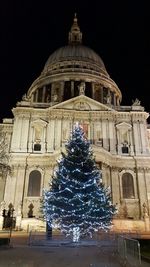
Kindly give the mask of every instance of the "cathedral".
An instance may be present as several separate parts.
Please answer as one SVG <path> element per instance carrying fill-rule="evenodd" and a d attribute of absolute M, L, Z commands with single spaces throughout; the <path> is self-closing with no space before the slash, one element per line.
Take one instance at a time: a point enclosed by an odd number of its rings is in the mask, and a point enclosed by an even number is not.
<path fill-rule="evenodd" d="M 82 34 L 75 15 L 68 37 L 68 44 L 54 51 L 49 57 L 40 75 L 31 85 L 26 93 L 12 110 L 13 118 L 5 118 L 0 125 L 1 133 L 5 133 L 5 143 L 9 160 L 10 170 L 6 172 L 0 171 L 0 230 L 7 227 L 8 216 L 13 218 L 13 227 L 19 230 L 40 229 L 44 229 L 45 223 L 40 209 L 43 189 L 48 188 L 52 175 L 62 151 L 65 151 L 65 143 L 70 138 L 70 134 L 77 121 L 83 128 L 86 136 L 91 144 L 97 165 L 102 172 L 102 179 L 105 186 L 110 187 L 112 196 L 112 202 L 117 205 L 118 212 L 113 221 L 114 230 L 149 231 L 150 229 L 150 134 L 147 123 L 148 114 L 137 98 L 132 102 L 132 106 L 121 106 L 122 94 L 116 83 L 110 77 L 100 56 L 90 48 L 82 44 Z"/>

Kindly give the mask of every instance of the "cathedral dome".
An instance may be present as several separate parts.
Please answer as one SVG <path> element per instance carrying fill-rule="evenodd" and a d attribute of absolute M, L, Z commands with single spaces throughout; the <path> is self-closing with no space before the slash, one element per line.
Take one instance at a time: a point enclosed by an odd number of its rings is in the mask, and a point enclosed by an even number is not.
<path fill-rule="evenodd" d="M 106 104 L 114 106 L 118 106 L 121 100 L 121 93 L 118 87 L 115 83 L 110 77 L 101 58 L 95 51 L 88 47 L 82 44 L 82 33 L 78 25 L 76 15 L 75 15 L 71 29 L 68 36 L 68 45 L 59 48 L 50 55 L 45 65 L 41 74 L 32 84 L 28 91 L 27 98 L 32 100 L 33 105 L 38 105 L 44 107 L 51 106 L 69 99 L 78 96 L 80 93 L 80 84 L 86 89 L 84 91 L 85 95 L 96 100 L 97 101 Z"/>
<path fill-rule="evenodd" d="M 45 65 L 42 73 L 46 76 L 55 72 L 55 74 L 62 73 L 62 68 L 64 73 L 69 71 L 69 69 L 74 71 L 83 70 L 84 68 L 84 72 L 88 72 L 90 70 L 96 71 L 98 73 L 106 76 L 109 77 L 104 64 L 102 60 L 98 54 L 90 48 L 86 46 L 82 45 L 82 34 L 78 25 L 76 15 L 75 15 L 73 24 L 69 33 L 69 44 L 58 49 L 53 53 L 50 55 Z"/>
<path fill-rule="evenodd" d="M 58 49 L 52 54 L 50 56 L 47 61 L 45 65 L 44 70 L 48 69 L 51 65 L 62 62 L 71 60 L 74 61 L 78 61 L 81 65 L 83 61 L 84 62 L 94 64 L 101 68 L 105 73 L 106 71 L 106 70 L 103 62 L 99 55 L 90 48 L 80 44 L 72 44 L 65 46 Z"/>

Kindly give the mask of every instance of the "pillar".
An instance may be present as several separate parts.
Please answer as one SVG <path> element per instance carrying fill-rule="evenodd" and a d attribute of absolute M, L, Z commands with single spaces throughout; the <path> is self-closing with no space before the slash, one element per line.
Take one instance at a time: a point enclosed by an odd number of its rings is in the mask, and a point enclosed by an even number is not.
<path fill-rule="evenodd" d="M 109 121 L 108 124 L 109 122 L 109 132 L 110 146 L 110 151 L 112 154 L 116 154 L 116 136 L 114 131 L 115 127 L 114 129 L 114 125 L 113 121 Z"/>
<path fill-rule="evenodd" d="M 54 130 L 55 122 L 54 118 L 51 118 L 47 127 L 47 152 L 53 152 L 54 148 Z"/>

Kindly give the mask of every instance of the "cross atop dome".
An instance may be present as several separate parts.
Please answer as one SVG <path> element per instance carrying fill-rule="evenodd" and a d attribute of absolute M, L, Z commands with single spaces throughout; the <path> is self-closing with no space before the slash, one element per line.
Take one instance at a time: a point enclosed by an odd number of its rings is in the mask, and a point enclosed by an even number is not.
<path fill-rule="evenodd" d="M 82 42 L 82 32 L 81 34 L 80 29 L 77 22 L 77 16 L 75 12 L 72 28 L 71 26 L 71 31 L 69 33 L 69 44 L 81 44 Z"/>

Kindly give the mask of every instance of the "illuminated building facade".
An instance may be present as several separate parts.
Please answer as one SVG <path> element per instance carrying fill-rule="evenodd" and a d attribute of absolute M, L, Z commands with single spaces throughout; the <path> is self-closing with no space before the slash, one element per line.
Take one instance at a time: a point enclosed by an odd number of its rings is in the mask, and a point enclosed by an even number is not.
<path fill-rule="evenodd" d="M 150 202 L 150 157 L 149 130 L 147 126 L 147 122 L 148 114 L 141 105 L 138 99 L 133 102 L 131 106 L 121 106 L 122 95 L 120 90 L 116 84 L 110 77 L 100 56 L 91 49 L 82 44 L 82 35 L 75 15 L 73 24 L 69 33 L 68 45 L 60 48 L 53 53 L 48 59 L 41 74 L 32 84 L 27 92 L 12 110 L 14 119 L 4 119 L 0 126 L 6 134 L 12 172 L 7 174 L 6 177 L 0 176 L 0 199 L 1 205 L 0 228 L 4 227 L 4 218 L 2 215 L 4 209 L 8 210 L 9 204 L 13 205 L 14 210 L 13 215 L 16 221 L 16 228 L 26 229 L 28 227 L 41 228 L 44 224 L 41 219 L 40 206 L 40 200 L 42 196 L 42 189 L 48 187 L 50 178 L 56 165 L 56 161 L 60 156 L 61 151 L 64 150 L 64 145 L 68 138 L 75 122 L 79 122 L 83 127 L 86 135 L 92 145 L 97 163 L 102 171 L 103 181 L 105 185 L 111 187 L 113 203 L 117 203 L 118 209 L 118 214 L 114 220 L 114 227 L 119 229 L 123 228 L 132 229 L 150 230 L 149 218 Z"/>

